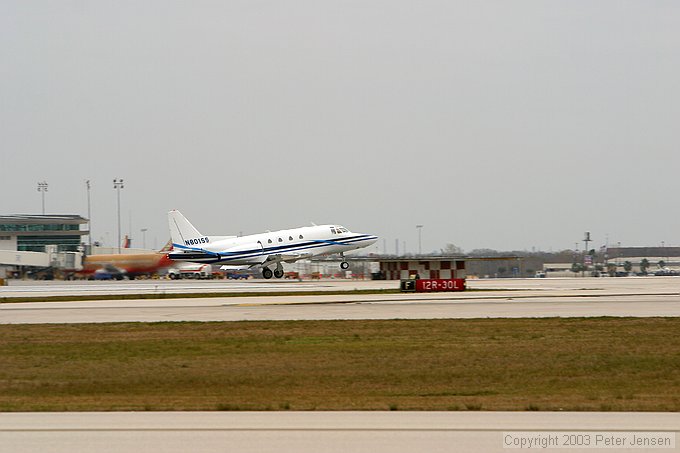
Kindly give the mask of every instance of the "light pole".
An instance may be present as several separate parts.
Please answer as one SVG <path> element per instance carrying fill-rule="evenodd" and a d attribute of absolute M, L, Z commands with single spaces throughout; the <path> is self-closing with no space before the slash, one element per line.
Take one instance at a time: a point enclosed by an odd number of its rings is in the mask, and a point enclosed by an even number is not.
<path fill-rule="evenodd" d="M 42 215 L 45 215 L 45 192 L 47 192 L 48 188 L 48 183 L 44 181 L 42 182 L 38 182 L 37 185 L 37 189 L 42 195 Z"/>
<path fill-rule="evenodd" d="M 418 231 L 418 254 L 419 256 L 422 255 L 422 251 L 421 234 L 423 226 L 424 225 L 416 225 L 416 227 Z"/>
<path fill-rule="evenodd" d="M 666 264 L 668 263 L 669 259 L 666 255 L 665 246 L 665 241 L 661 241 L 662 253 L 662 254 L 666 259 Z"/>
<path fill-rule="evenodd" d="M 148 228 L 142 228 L 140 231 L 142 232 L 143 238 L 143 248 L 146 249 L 145 234 L 147 230 L 148 232 Z"/>
<path fill-rule="evenodd" d="M 88 250 L 88 254 L 91 254 L 92 241 L 91 220 L 91 215 L 90 192 L 91 185 L 90 184 L 90 180 L 86 180 L 85 183 L 86 183 L 87 195 L 87 201 L 88 223 L 88 231 L 89 229 L 88 238 L 88 242 L 90 250 Z"/>
<path fill-rule="evenodd" d="M 587 256 L 589 252 L 588 249 L 588 242 L 592 242 L 590 234 L 590 232 L 585 232 L 584 235 L 584 239 L 583 241 L 585 245 L 584 248 L 584 253 L 582 277 L 585 275 L 585 271 L 588 269 L 588 265 L 586 259 Z"/>
<path fill-rule="evenodd" d="M 118 253 L 121 254 L 121 238 L 120 209 L 120 190 L 124 188 L 123 179 L 114 179 L 113 182 L 114 188 L 117 192 L 117 204 L 118 234 Z"/>

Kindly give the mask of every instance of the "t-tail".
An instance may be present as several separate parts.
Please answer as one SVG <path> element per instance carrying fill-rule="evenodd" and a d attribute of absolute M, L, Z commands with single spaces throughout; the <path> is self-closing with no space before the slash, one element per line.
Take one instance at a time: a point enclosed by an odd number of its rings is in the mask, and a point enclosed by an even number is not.
<path fill-rule="evenodd" d="M 210 240 L 208 236 L 202 235 L 178 210 L 173 210 L 168 213 L 169 226 L 173 247 L 173 251 L 168 255 L 170 259 L 186 261 L 205 262 L 214 262 L 220 255 L 202 249 L 209 244 Z"/>
<path fill-rule="evenodd" d="M 169 227 L 172 241 L 174 246 L 178 248 L 200 246 L 201 244 L 205 244 L 207 240 L 205 236 L 200 233 L 178 210 L 173 210 L 168 212 Z"/>

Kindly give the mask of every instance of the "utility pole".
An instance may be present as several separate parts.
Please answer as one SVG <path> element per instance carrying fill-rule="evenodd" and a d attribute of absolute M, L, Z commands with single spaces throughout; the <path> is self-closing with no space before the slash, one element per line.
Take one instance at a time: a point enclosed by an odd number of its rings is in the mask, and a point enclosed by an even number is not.
<path fill-rule="evenodd" d="M 142 228 L 140 231 L 142 232 L 143 238 L 143 248 L 146 249 L 145 234 L 147 230 L 148 232 L 148 228 Z"/>
<path fill-rule="evenodd" d="M 38 182 L 37 185 L 37 189 L 42 195 L 42 215 L 45 215 L 45 192 L 47 192 L 48 188 L 48 183 L 44 181 L 42 182 Z"/>
<path fill-rule="evenodd" d="M 89 229 L 88 238 L 88 242 L 90 250 L 88 250 L 88 254 L 92 253 L 91 249 L 92 245 L 92 238 L 91 215 L 90 191 L 91 187 L 90 180 L 86 180 L 87 198 L 88 225 L 88 231 Z"/>
<path fill-rule="evenodd" d="M 117 239 L 118 237 L 118 253 L 121 254 L 121 234 L 120 211 L 120 190 L 124 188 L 123 179 L 113 179 L 113 186 L 117 193 L 117 218 L 118 234 Z"/>
<path fill-rule="evenodd" d="M 424 225 L 416 225 L 416 229 L 418 230 L 418 255 L 421 256 L 422 254 L 422 249 L 421 234 L 423 226 Z"/>

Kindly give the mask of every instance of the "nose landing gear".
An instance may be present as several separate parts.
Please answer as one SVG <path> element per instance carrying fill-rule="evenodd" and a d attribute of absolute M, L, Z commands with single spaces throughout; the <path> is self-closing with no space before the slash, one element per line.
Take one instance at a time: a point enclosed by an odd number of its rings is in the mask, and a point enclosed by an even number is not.
<path fill-rule="evenodd" d="M 346 270 L 349 268 L 349 263 L 346 261 L 343 253 L 340 253 L 340 256 L 343 261 L 342 261 L 340 265 L 341 269 Z"/>

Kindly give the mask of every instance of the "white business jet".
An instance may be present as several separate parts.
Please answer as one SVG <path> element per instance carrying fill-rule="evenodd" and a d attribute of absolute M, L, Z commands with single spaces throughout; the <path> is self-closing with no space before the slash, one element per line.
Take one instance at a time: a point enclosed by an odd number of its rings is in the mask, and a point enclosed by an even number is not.
<path fill-rule="evenodd" d="M 208 236 L 201 234 L 178 210 L 173 210 L 168 213 L 169 225 L 173 247 L 173 251 L 167 255 L 171 260 L 205 263 L 218 263 L 233 267 L 262 268 L 262 276 L 267 279 L 284 277 L 282 263 L 292 263 L 301 259 L 307 259 L 314 256 L 339 254 L 343 260 L 340 267 L 347 270 L 350 264 L 345 261 L 344 253 L 369 246 L 377 241 L 377 236 L 367 234 L 353 233 L 340 225 L 323 225 L 290 229 L 238 237 L 234 236 Z"/>

